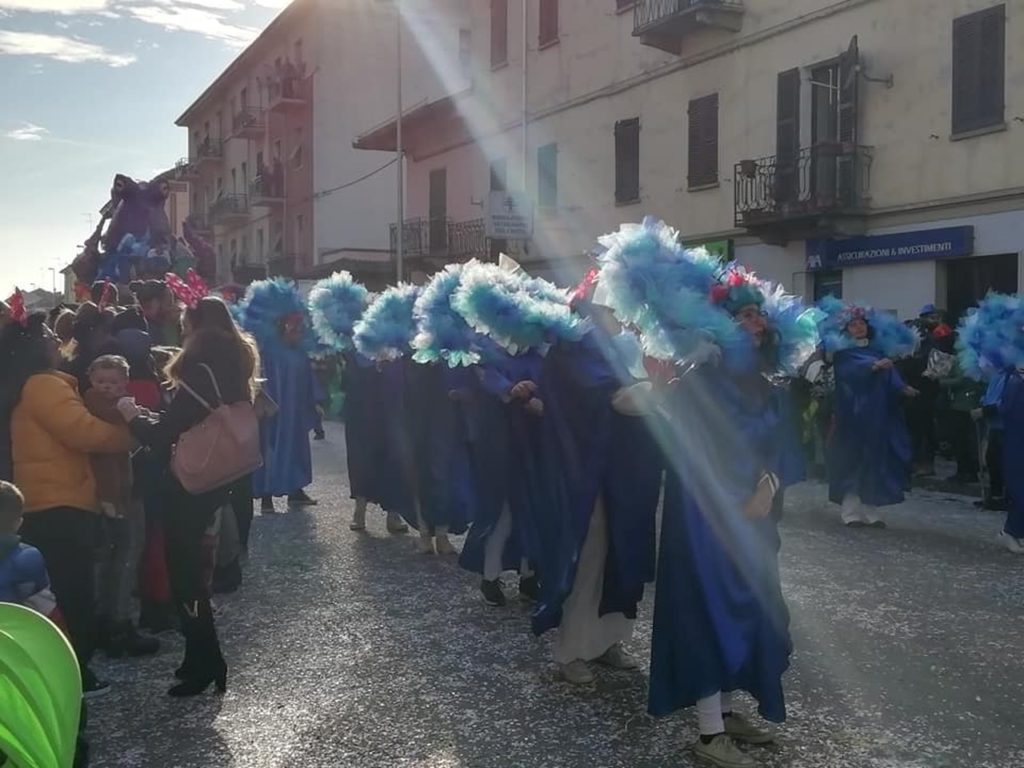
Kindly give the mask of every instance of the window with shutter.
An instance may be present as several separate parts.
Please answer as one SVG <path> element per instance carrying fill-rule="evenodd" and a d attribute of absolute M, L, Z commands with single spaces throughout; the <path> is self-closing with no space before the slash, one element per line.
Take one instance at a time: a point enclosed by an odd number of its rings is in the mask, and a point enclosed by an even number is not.
<path fill-rule="evenodd" d="M 559 4 L 558 0 L 539 0 L 539 29 L 538 42 L 540 46 L 544 46 L 552 44 L 558 41 L 558 20 Z"/>
<path fill-rule="evenodd" d="M 507 161 L 503 158 L 492 161 L 490 168 L 490 190 L 504 192 L 507 188 Z"/>
<path fill-rule="evenodd" d="M 779 73 L 777 80 L 777 112 L 776 161 L 774 183 L 774 195 L 777 202 L 793 201 L 798 195 L 799 181 L 800 131 L 800 94 L 801 74 L 798 68 Z"/>
<path fill-rule="evenodd" d="M 633 202 L 639 200 L 639 136 L 640 128 L 639 117 L 616 122 L 614 131 L 615 147 L 615 201 L 621 203 Z"/>
<path fill-rule="evenodd" d="M 507 63 L 508 41 L 507 36 L 508 6 L 507 0 L 491 0 L 490 30 L 491 34 L 490 58 L 492 67 Z"/>
<path fill-rule="evenodd" d="M 1005 5 L 1000 5 L 954 19 L 953 30 L 952 130 L 954 135 L 1002 125 L 1004 121 L 1005 103 Z"/>
<path fill-rule="evenodd" d="M 558 180 L 557 169 L 557 144 L 553 143 L 538 148 L 537 153 L 538 177 L 537 204 L 539 208 L 548 209 L 554 209 L 557 204 L 557 184 Z"/>
<path fill-rule="evenodd" d="M 705 187 L 718 183 L 718 119 L 719 97 L 717 93 L 690 101 L 688 113 L 689 122 L 688 139 L 688 185 L 690 189 Z"/>

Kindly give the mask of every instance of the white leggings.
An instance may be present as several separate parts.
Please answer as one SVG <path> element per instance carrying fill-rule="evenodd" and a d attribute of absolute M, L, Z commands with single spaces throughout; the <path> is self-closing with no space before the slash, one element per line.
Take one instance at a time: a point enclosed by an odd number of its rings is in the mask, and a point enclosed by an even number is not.
<path fill-rule="evenodd" d="M 700 735 L 705 736 L 717 735 L 725 731 L 723 713 L 731 713 L 732 707 L 732 697 L 730 692 L 717 692 L 716 693 L 698 700 L 697 704 L 698 726 Z"/>
<path fill-rule="evenodd" d="M 863 504 L 858 496 L 854 493 L 848 493 L 844 498 L 841 506 L 842 520 L 844 524 L 855 522 L 859 522 L 867 524 L 872 524 L 879 521 L 879 518 L 876 507 L 869 505 Z"/>

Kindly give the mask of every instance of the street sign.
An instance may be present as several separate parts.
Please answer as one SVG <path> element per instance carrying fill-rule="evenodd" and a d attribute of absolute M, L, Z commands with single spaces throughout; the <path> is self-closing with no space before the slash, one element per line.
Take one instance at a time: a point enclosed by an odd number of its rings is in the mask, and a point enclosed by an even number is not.
<path fill-rule="evenodd" d="M 486 236 L 490 238 L 521 240 L 529 239 L 533 233 L 533 214 L 532 205 L 524 196 L 501 191 L 492 191 L 489 195 L 485 218 Z"/>

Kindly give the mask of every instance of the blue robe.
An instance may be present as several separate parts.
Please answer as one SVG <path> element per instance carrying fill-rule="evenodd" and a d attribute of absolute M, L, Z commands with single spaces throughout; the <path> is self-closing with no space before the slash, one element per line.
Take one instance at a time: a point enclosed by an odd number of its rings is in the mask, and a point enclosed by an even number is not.
<path fill-rule="evenodd" d="M 379 503 L 381 495 L 377 474 L 378 463 L 381 459 L 384 432 L 375 423 L 380 414 L 378 374 L 374 363 L 355 352 L 345 355 L 345 387 L 346 393 L 343 409 L 345 428 L 347 469 L 352 499 L 364 498 Z"/>
<path fill-rule="evenodd" d="M 532 624 L 537 635 L 561 624 L 562 606 L 573 588 L 576 569 L 598 497 L 603 497 L 608 525 L 608 551 L 599 614 L 620 613 L 634 619 L 646 583 L 653 581 L 655 573 L 655 521 L 663 467 L 659 448 L 646 418 L 619 414 L 612 406 L 612 396 L 622 387 L 635 383 L 616 356 L 617 351 L 606 333 L 595 327 L 579 343 L 559 345 L 548 355 L 543 393 L 546 441 L 556 449 L 564 483 L 555 497 L 560 503 L 533 526 L 541 593 Z"/>
<path fill-rule="evenodd" d="M 664 716 L 719 691 L 745 690 L 757 699 L 761 716 L 780 723 L 786 717 L 781 678 L 787 668 L 792 645 L 788 634 L 789 616 L 781 591 L 777 559 L 778 535 L 774 516 L 749 521 L 742 511 L 764 472 L 779 473 L 786 461 L 779 392 L 764 378 L 756 374 L 737 376 L 720 367 L 704 366 L 687 374 L 668 391 L 666 406 L 669 428 L 665 444 L 670 464 L 666 484 L 654 614 L 648 711 L 655 716 Z"/>
<path fill-rule="evenodd" d="M 310 434 L 316 423 L 315 379 L 311 362 L 303 349 L 279 345 L 273 349 L 261 350 L 261 373 L 266 379 L 264 390 L 277 404 L 278 412 L 261 423 L 261 441 L 264 465 L 253 475 L 253 493 L 255 497 L 288 495 L 304 488 L 312 482 L 312 464 L 310 442 Z"/>
<path fill-rule="evenodd" d="M 474 519 L 460 555 L 460 566 L 472 572 L 483 574 L 485 547 L 507 503 L 512 523 L 512 531 L 502 553 L 502 570 L 518 570 L 524 557 L 529 559 L 528 549 L 523 540 L 522 520 L 529 518 L 529 506 L 543 497 L 545 481 L 535 475 L 543 469 L 531 460 L 540 453 L 541 418 L 527 413 L 521 401 L 505 401 L 514 384 L 528 380 L 539 382 L 543 358 L 534 351 L 514 356 L 493 348 L 476 368 L 477 383 L 466 406 L 469 415 L 471 455 L 476 489 Z"/>
<path fill-rule="evenodd" d="M 841 350 L 834 357 L 835 381 L 835 417 L 834 431 L 828 448 L 829 496 L 834 503 L 841 504 L 848 493 L 856 494 L 864 504 L 879 507 L 897 504 L 903 501 L 905 491 L 908 487 L 912 456 L 912 448 L 901 401 L 905 383 L 895 368 L 876 371 L 871 367 L 885 355 L 870 347 Z"/>
<path fill-rule="evenodd" d="M 1024 538 L 1024 475 L 1021 471 L 1024 460 L 1024 380 L 1019 372 L 1014 371 L 1006 376 L 999 404 L 999 413 L 1002 418 L 1004 434 L 1003 451 L 1004 474 L 1009 507 L 1004 530 L 1008 535 L 1019 539 Z"/>
<path fill-rule="evenodd" d="M 400 514 L 409 525 L 416 527 L 418 523 L 415 508 L 415 458 L 407 416 L 408 405 L 406 376 L 407 366 L 413 364 L 403 359 L 376 364 L 368 386 L 373 388 L 367 428 L 376 433 L 372 441 L 373 482 L 369 485 L 372 493 L 367 496 L 369 501 L 376 503 L 389 512 Z"/>
<path fill-rule="evenodd" d="M 466 368 L 449 368 L 445 363 L 423 364 L 408 362 L 406 372 L 406 391 L 408 415 L 416 466 L 416 488 L 423 520 L 431 531 L 442 526 L 455 535 L 465 532 L 471 519 L 474 504 L 472 475 L 466 419 L 461 405 L 450 396 L 450 392 L 471 386 L 472 371 Z"/>

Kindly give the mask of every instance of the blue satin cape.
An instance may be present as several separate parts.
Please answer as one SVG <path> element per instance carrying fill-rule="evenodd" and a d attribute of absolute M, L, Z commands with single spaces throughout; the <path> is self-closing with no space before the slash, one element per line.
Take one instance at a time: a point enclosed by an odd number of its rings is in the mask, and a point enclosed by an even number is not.
<path fill-rule="evenodd" d="M 311 362 L 302 349 L 277 345 L 272 349 L 260 350 L 262 375 L 266 378 L 264 390 L 277 403 L 278 411 L 274 416 L 261 422 L 261 442 L 264 465 L 253 474 L 253 493 L 255 497 L 288 495 L 304 488 L 312 482 L 312 464 L 310 442 L 310 434 L 316 423 L 315 379 Z"/>
<path fill-rule="evenodd" d="M 742 511 L 764 471 L 778 472 L 785 462 L 781 404 L 775 387 L 758 374 L 736 376 L 719 367 L 704 366 L 690 372 L 670 388 L 665 402 L 669 426 L 665 444 L 670 461 L 666 484 L 653 625 L 649 701 L 649 712 L 659 717 L 696 704 L 697 700 L 719 691 L 747 690 L 758 702 L 761 716 L 779 723 L 786 717 L 781 677 L 788 666 L 791 649 L 788 612 L 781 591 L 777 559 L 778 537 L 775 518 L 748 520 Z"/>
<path fill-rule="evenodd" d="M 864 504 L 879 507 L 901 503 L 909 484 L 912 450 L 901 400 L 905 383 L 895 368 L 876 371 L 871 367 L 885 355 L 870 347 L 841 350 L 834 357 L 835 379 L 835 424 L 828 450 L 829 496 L 834 503 L 841 504 L 846 494 L 855 493 Z"/>

